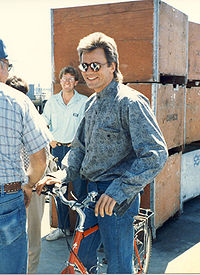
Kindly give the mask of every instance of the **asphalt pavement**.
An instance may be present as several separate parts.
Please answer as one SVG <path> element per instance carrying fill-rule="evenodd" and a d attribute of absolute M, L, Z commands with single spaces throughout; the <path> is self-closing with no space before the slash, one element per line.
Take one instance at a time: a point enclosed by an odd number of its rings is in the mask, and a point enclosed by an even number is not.
<path fill-rule="evenodd" d="M 152 252 L 148 273 L 153 274 L 161 274 L 168 273 L 172 274 L 176 273 L 181 274 L 200 273 L 200 196 L 199 196 L 184 203 L 183 212 L 179 217 L 169 219 L 162 227 L 157 230 L 156 235 L 156 239 L 153 241 Z M 42 248 L 40 262 L 38 270 L 38 274 L 59 274 L 65 266 L 65 262 L 68 258 L 69 254 L 67 244 L 65 238 L 54 241 L 46 241 L 45 236 L 50 232 L 49 219 L 49 206 L 47 202 L 45 205 L 45 212 L 42 223 Z M 68 241 L 72 242 L 72 237 L 68 237 Z"/>

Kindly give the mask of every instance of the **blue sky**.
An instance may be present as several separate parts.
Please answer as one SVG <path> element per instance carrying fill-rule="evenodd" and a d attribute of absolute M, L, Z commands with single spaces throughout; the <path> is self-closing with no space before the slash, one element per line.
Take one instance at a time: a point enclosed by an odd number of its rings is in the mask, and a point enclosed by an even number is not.
<path fill-rule="evenodd" d="M 103 3 L 127 2 L 123 0 L 111 0 L 107 1 L 103 0 L 42 0 L 0 0 L 0 9 L 1 13 L 0 18 L 0 36 L 5 42 L 10 59 L 14 66 L 10 74 L 15 74 L 22 77 L 29 83 L 41 83 L 42 86 L 49 87 L 51 84 L 51 35 L 50 8 L 65 7 L 81 5 L 87 5 Z M 187 14 L 189 18 L 189 21 L 200 23 L 200 0 L 163 0 L 163 1 Z"/>

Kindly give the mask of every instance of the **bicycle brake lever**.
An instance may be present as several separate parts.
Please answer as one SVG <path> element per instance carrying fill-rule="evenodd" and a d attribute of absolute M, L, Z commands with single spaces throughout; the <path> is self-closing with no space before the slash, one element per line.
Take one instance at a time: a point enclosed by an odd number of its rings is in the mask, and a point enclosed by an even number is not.
<path fill-rule="evenodd" d="M 92 202 L 96 202 L 96 198 L 98 194 L 96 191 L 93 191 L 89 193 L 88 196 L 90 197 L 91 201 Z"/>

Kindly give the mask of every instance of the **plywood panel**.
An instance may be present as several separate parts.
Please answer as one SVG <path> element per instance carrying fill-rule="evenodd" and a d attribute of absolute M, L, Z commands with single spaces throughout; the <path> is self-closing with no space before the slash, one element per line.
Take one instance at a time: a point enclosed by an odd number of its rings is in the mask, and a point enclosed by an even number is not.
<path fill-rule="evenodd" d="M 200 87 L 193 87 L 191 88 L 187 88 L 186 99 L 186 105 L 185 124 L 185 143 L 188 144 L 189 144 L 195 141 L 200 141 Z"/>
<path fill-rule="evenodd" d="M 200 80 L 200 24 L 189 22 L 189 32 L 188 51 L 188 79 L 191 80 Z"/>
<path fill-rule="evenodd" d="M 125 82 L 131 81 L 133 79 L 137 80 L 150 81 L 152 80 L 153 70 L 153 0 L 148 1 L 136 1 L 102 5 L 98 5 L 59 9 L 55 9 L 53 12 L 54 36 L 54 49 L 55 71 L 56 81 L 58 77 L 58 70 L 66 64 L 67 64 L 77 67 L 78 63 L 79 63 L 76 49 L 81 38 L 93 32 L 100 31 L 114 38 L 117 44 L 120 55 L 120 69 L 123 73 Z"/>
<path fill-rule="evenodd" d="M 168 149 L 170 149 L 184 145 L 184 117 L 185 95 L 185 87 L 178 86 L 174 89 L 172 84 L 164 85 L 159 84 L 143 83 L 128 83 L 127 85 L 134 89 L 135 89 L 142 93 L 151 101 L 152 93 L 155 93 L 156 109 L 157 107 L 156 115 L 157 121 L 166 141 Z"/>
<path fill-rule="evenodd" d="M 174 90 L 173 85 L 169 84 L 170 85 L 158 85 L 157 94 L 157 120 L 166 141 L 168 149 L 175 148 L 173 147 L 178 147 L 184 144 L 184 112 L 185 92 L 185 88 L 179 86 Z"/>
<path fill-rule="evenodd" d="M 145 95 L 149 100 L 151 103 L 152 89 L 152 84 L 142 83 L 127 83 L 127 85 L 133 89 L 134 89 Z"/>
<path fill-rule="evenodd" d="M 155 204 L 155 227 L 156 229 L 163 225 L 164 222 L 166 221 L 180 210 L 180 191 L 181 169 L 181 152 L 170 156 L 169 157 L 163 169 L 160 174 L 156 177 L 155 182 L 155 200 L 154 198 Z"/>
<path fill-rule="evenodd" d="M 188 32 L 188 16 L 176 9 L 170 6 L 163 2 L 160 2 L 159 17 L 159 72 L 165 75 L 165 74 L 169 75 L 186 76 L 187 64 L 187 56 L 188 38 L 187 40 Z"/>
<path fill-rule="evenodd" d="M 187 53 L 187 16 L 174 8 L 160 1 L 157 13 L 154 10 L 154 4 L 158 1 L 148 0 L 142 1 L 134 1 L 128 2 L 96 5 L 59 9 L 53 9 L 53 31 L 55 71 L 56 83 L 58 80 L 59 69 L 67 64 L 77 67 L 79 62 L 77 52 L 77 47 L 80 39 L 92 32 L 100 31 L 114 38 L 117 44 L 120 58 L 120 69 L 124 77 L 124 82 L 150 82 L 159 80 L 159 74 L 181 75 L 186 75 Z M 158 76 L 156 70 L 157 58 L 158 60 Z"/>
<path fill-rule="evenodd" d="M 50 226 L 54 228 L 57 228 L 58 224 L 57 212 L 54 199 L 51 197 L 50 198 Z"/>
<path fill-rule="evenodd" d="M 150 184 L 149 184 L 144 188 L 144 192 L 141 197 L 140 207 L 144 208 L 149 209 L 151 208 L 150 203 Z"/>

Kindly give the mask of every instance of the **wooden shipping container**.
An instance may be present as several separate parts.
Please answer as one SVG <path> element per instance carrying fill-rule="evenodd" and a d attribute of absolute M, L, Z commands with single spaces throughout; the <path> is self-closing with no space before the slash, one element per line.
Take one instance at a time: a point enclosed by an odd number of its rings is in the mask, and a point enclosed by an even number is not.
<path fill-rule="evenodd" d="M 160 75 L 167 75 L 186 76 L 187 58 L 187 30 L 188 18 L 185 14 L 161 1 L 157 0 L 146 0 L 142 1 L 132 1 L 128 2 L 107 4 L 83 6 L 57 9 L 52 9 L 52 42 L 54 69 L 53 73 L 55 77 L 54 81 L 55 85 L 59 83 L 59 72 L 64 66 L 71 65 L 77 68 L 79 63 L 77 51 L 78 44 L 81 38 L 93 32 L 102 32 L 114 38 L 118 47 L 120 62 L 120 69 L 124 77 L 124 82 L 159 82 Z M 55 86 L 54 93 L 58 92 L 58 86 Z"/>
<path fill-rule="evenodd" d="M 181 206 L 183 209 L 183 203 L 188 200 L 195 197 L 200 195 L 200 149 L 196 150 L 195 150 L 188 152 L 182 154 L 181 165 Z"/>
<path fill-rule="evenodd" d="M 164 224 L 167 220 L 175 215 L 175 214 L 180 212 L 181 208 L 181 193 L 180 195 L 181 190 L 180 185 L 181 187 L 181 159 L 182 151 L 169 156 L 167 162 L 162 170 L 152 183 L 146 186 L 143 194 L 141 197 L 141 207 L 146 208 L 151 208 L 154 212 L 154 216 L 151 221 L 153 237 L 154 239 L 156 236 L 156 230 Z"/>
<path fill-rule="evenodd" d="M 190 87 L 192 88 L 187 88 L 186 97 L 186 104 L 185 123 L 185 144 L 189 144 L 196 141 L 200 141 L 200 94 L 200 87 Z"/>
<path fill-rule="evenodd" d="M 200 80 L 200 24 L 191 22 L 189 22 L 189 29 L 188 48 L 188 79 L 189 81 Z"/>
<path fill-rule="evenodd" d="M 152 108 L 156 116 L 158 123 L 167 143 L 168 149 L 170 149 L 184 145 L 184 116 L 185 94 L 185 87 L 178 86 L 177 85 L 175 89 L 172 84 L 164 85 L 153 83 L 128 83 L 127 85 L 134 89 L 135 89 L 142 93 L 150 100 Z"/>
<path fill-rule="evenodd" d="M 180 192 L 181 170 L 181 158 L 182 152 L 170 155 L 163 169 L 159 175 L 155 178 L 154 195 L 154 222 L 155 230 L 162 226 L 164 222 L 168 220 L 169 218 L 174 216 L 177 212 L 180 213 Z"/>

